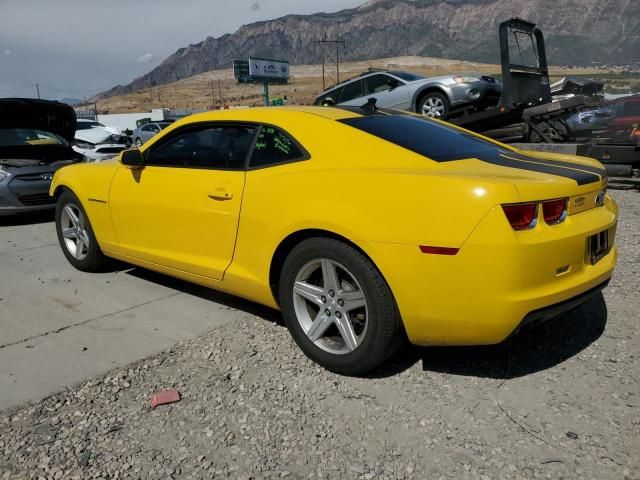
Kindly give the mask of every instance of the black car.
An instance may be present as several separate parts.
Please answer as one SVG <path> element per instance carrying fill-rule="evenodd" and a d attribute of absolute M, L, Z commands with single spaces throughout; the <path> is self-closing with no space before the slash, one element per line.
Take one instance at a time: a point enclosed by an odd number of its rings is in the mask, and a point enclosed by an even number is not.
<path fill-rule="evenodd" d="M 76 125 L 76 114 L 72 107 L 58 102 L 42 100 L 15 98 L 0 99 L 0 216 L 38 210 L 55 208 L 55 199 L 49 196 L 49 187 L 54 173 L 61 167 L 81 160 L 71 147 L 74 137 Z"/>

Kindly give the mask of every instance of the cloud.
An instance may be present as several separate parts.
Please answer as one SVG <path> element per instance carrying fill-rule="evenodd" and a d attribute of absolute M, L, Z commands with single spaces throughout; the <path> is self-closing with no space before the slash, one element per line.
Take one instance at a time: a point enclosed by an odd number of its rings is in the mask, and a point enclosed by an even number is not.
<path fill-rule="evenodd" d="M 2 52 L 2 55 L 6 56 L 10 56 L 12 53 L 13 52 L 9 49 L 7 49 Z"/>
<path fill-rule="evenodd" d="M 149 52 L 137 58 L 137 62 L 142 63 L 149 63 L 154 60 L 155 56 L 151 53 Z"/>

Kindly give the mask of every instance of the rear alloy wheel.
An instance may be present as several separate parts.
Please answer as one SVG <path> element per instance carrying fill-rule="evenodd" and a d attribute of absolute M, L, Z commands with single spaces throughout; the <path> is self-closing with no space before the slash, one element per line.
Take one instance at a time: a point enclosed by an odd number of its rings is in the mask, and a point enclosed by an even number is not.
<path fill-rule="evenodd" d="M 450 108 L 448 99 L 444 94 L 436 92 L 427 93 L 423 98 L 421 98 L 418 108 L 418 112 L 425 116 L 440 119 L 446 119 Z"/>
<path fill-rule="evenodd" d="M 72 192 L 66 191 L 59 197 L 56 208 L 56 229 L 60 245 L 68 261 L 78 270 L 89 272 L 99 271 L 106 265 L 107 259 L 103 254 L 99 247 L 87 216 L 78 199 Z"/>
<path fill-rule="evenodd" d="M 333 239 L 315 238 L 300 243 L 288 256 L 283 267 L 280 285 L 280 301 L 285 321 L 295 341 L 309 358 L 327 369 L 341 374 L 356 375 L 371 370 L 386 359 L 393 351 L 401 331 L 400 322 L 391 291 L 379 272 L 369 259 L 353 247 Z"/>

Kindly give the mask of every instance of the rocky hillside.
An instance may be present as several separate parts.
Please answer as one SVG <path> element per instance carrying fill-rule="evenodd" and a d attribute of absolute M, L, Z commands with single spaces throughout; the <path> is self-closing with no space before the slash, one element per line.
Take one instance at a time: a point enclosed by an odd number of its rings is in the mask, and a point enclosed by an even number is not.
<path fill-rule="evenodd" d="M 340 56 L 347 60 L 358 60 L 407 55 L 415 55 L 463 59 L 481 62 L 499 63 L 497 27 L 502 20 L 517 16 L 537 22 L 546 36 L 549 62 L 553 64 L 587 64 L 596 62 L 615 64 L 640 61 L 640 11 L 637 0 L 497 0 L 372 0 L 356 8 L 333 13 L 320 13 L 312 15 L 290 15 L 277 19 L 243 26 L 235 33 L 216 38 L 208 37 L 204 41 L 178 50 L 150 72 L 125 86 L 118 86 L 100 95 L 101 97 L 118 95 L 171 82 L 210 70 L 229 67 L 234 58 L 245 58 L 249 55 L 288 59 L 295 64 L 319 63 L 321 50 L 313 41 L 323 37 L 343 39 L 347 43 Z"/>

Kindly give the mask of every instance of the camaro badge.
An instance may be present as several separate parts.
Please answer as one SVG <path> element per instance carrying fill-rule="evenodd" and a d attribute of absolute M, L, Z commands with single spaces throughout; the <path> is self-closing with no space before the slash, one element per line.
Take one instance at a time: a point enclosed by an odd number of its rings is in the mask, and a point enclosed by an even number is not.
<path fill-rule="evenodd" d="M 575 199 L 574 204 L 575 207 L 580 207 L 584 205 L 585 203 L 585 197 L 583 196 Z"/>

